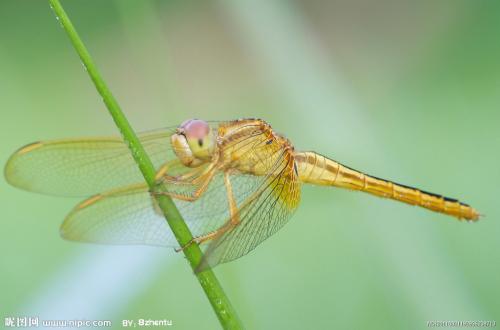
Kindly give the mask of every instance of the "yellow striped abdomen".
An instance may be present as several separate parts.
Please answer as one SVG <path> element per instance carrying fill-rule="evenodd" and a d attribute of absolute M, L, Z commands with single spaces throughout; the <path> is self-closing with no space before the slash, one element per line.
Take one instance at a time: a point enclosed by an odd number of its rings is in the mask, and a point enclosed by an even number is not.
<path fill-rule="evenodd" d="M 313 152 L 296 152 L 295 158 L 299 179 L 301 182 L 327 186 L 334 186 L 363 191 L 378 196 L 397 200 L 408 204 L 420 206 L 433 211 L 442 213 L 453 216 L 459 219 L 475 220 L 479 220 L 479 213 L 473 208 L 466 204 L 454 199 L 431 193 L 368 175 L 345 166 L 335 161 Z"/>

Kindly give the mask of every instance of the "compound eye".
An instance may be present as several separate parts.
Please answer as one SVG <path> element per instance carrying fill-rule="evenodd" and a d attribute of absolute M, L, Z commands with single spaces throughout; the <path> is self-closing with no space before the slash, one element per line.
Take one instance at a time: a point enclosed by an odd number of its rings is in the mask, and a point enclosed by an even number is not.
<path fill-rule="evenodd" d="M 210 127 L 206 121 L 196 119 L 192 119 L 186 121 L 179 126 L 178 132 L 182 132 L 188 144 L 190 149 L 194 156 L 200 159 L 210 159 L 212 155 L 215 148 L 215 141 L 212 135 Z"/>
<path fill-rule="evenodd" d="M 181 124 L 178 130 L 184 132 L 187 137 L 190 138 L 202 139 L 209 133 L 210 129 L 208 123 L 202 120 L 194 119 L 190 119 L 192 120 L 188 120 Z"/>

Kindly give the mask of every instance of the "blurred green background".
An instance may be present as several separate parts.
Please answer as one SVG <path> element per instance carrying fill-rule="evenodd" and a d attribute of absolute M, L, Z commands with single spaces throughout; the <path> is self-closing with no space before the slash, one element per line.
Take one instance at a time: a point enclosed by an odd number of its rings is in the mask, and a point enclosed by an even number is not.
<path fill-rule="evenodd" d="M 476 224 L 462 223 L 448 217 L 359 193 L 316 187 L 304 187 L 302 204 L 290 224 L 247 256 L 215 270 L 245 325 L 250 329 L 420 329 L 430 320 L 500 320 L 500 214 L 498 206 L 500 175 L 500 3 L 484 1 L 301 1 L 66 1 L 62 2 L 136 131 L 178 124 L 189 117 L 220 120 L 260 116 L 292 140 L 297 149 L 314 150 L 368 173 L 464 200 L 487 216 Z M 145 247 L 109 247 L 69 243 L 58 237 L 58 226 L 78 199 L 48 197 L 17 190 L 0 180 L 0 317 L 30 315 L 58 319 L 109 319 L 120 329 L 122 319 L 171 319 L 177 329 L 216 329 L 219 325 L 203 293 L 182 256 L 168 249 Z M 118 132 L 64 33 L 45 1 L 0 1 L 0 161 L 3 165 L 14 150 L 30 141 Z"/>

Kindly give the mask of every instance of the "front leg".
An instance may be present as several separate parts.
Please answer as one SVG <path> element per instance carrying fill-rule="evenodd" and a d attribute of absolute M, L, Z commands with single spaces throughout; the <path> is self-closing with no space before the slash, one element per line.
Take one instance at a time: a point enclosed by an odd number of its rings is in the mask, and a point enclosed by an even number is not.
<path fill-rule="evenodd" d="M 195 190 L 189 194 L 183 194 L 173 191 L 154 191 L 153 194 L 160 195 L 167 195 L 173 198 L 185 201 L 196 201 L 207 189 L 209 185 L 217 171 L 216 166 L 210 165 L 199 174 L 200 170 L 193 170 L 194 174 L 190 172 L 185 174 L 190 176 L 188 177 L 193 177 L 198 174 L 200 175 L 191 180 L 187 180 L 173 179 L 175 180 L 166 182 L 166 183 L 171 184 L 174 186 L 179 184 L 196 186 Z"/>
<path fill-rule="evenodd" d="M 176 176 L 170 175 L 167 171 L 174 169 L 176 166 L 184 168 L 186 167 L 177 159 L 164 163 L 157 172 L 155 176 L 156 185 L 160 185 L 164 183 L 187 184 L 196 184 L 200 177 L 211 169 L 211 166 L 194 168 L 187 172 Z"/>

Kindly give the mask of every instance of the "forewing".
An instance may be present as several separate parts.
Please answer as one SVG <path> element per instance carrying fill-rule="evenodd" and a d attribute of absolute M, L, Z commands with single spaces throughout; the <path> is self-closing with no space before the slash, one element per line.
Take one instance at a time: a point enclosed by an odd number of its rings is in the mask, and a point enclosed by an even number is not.
<path fill-rule="evenodd" d="M 33 143 L 22 148 L 12 155 L 5 168 L 5 177 L 10 184 L 26 190 L 53 195 L 72 196 L 88 196 L 93 194 L 144 180 L 127 146 L 120 137 L 107 137 L 103 138 L 69 139 Z M 165 128 L 139 134 L 140 141 L 157 169 L 166 162 L 175 158 L 170 143 L 170 136 L 174 133 L 174 128 Z"/>

